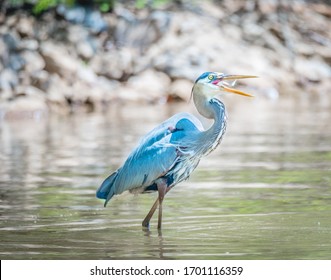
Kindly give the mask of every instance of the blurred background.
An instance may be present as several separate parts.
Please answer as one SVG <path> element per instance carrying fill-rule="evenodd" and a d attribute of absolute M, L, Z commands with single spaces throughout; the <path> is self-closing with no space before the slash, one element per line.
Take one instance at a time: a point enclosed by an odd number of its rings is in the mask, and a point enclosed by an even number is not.
<path fill-rule="evenodd" d="M 101 0 L 4 0 L 0 2 L 0 251 L 1 259 L 100 259 L 104 258 L 123 259 L 159 258 L 166 259 L 192 258 L 197 259 L 331 259 L 331 1 L 243 0 L 178 1 L 164 0 L 109 1 Z M 161 235 L 152 222 L 151 230 L 141 231 L 141 221 L 155 199 L 153 195 L 122 195 L 114 198 L 105 210 L 102 201 L 95 198 L 95 191 L 105 177 L 120 166 L 139 138 L 161 122 L 177 112 L 186 111 L 198 115 L 189 99 L 193 82 L 204 71 L 216 71 L 231 74 L 258 75 L 259 79 L 240 83 L 238 87 L 256 96 L 252 99 L 225 95 L 223 99 L 229 115 L 228 129 L 220 148 L 202 161 L 190 179 L 170 191 L 164 202 L 164 228 Z M 206 127 L 211 123 L 201 119 Z"/>
<path fill-rule="evenodd" d="M 47 114 L 51 112 L 66 113 L 84 109 L 88 111 L 102 110 L 112 103 L 120 101 L 134 101 L 146 103 L 163 103 L 174 100 L 187 100 L 193 81 L 203 72 L 208 70 L 229 73 L 246 73 L 258 75 L 262 78 L 251 86 L 256 93 L 276 100 L 281 96 L 293 95 L 317 98 L 329 103 L 331 67 L 331 28 L 330 24 L 331 8 L 327 1 L 279 1 L 273 0 L 257 1 L 198 1 L 140 0 L 134 1 L 50 0 L 32 1 L 9 0 L 1 1 L 0 32 L 0 62 L 1 118 L 20 115 L 24 112 Z"/>

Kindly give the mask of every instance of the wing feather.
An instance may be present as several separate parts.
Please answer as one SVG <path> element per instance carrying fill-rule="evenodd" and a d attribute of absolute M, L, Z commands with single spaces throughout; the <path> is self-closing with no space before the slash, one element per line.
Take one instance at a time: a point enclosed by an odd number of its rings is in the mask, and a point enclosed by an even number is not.
<path fill-rule="evenodd" d="M 172 130 L 180 120 L 186 119 L 198 130 L 202 129 L 202 126 L 199 120 L 190 114 L 186 113 L 179 113 L 162 123 L 150 132 L 140 141 L 138 145 L 131 153 L 121 168 L 118 169 L 116 178 L 112 181 L 112 185 L 109 188 L 109 193 L 105 205 L 114 194 L 119 194 L 127 190 L 131 190 L 136 188 L 140 188 L 144 189 L 152 184 L 159 178 L 165 175 L 180 159 L 180 153 L 178 153 L 178 146 L 180 142 L 178 137 L 174 138 L 172 134 Z M 171 141 L 175 139 L 176 141 Z"/>

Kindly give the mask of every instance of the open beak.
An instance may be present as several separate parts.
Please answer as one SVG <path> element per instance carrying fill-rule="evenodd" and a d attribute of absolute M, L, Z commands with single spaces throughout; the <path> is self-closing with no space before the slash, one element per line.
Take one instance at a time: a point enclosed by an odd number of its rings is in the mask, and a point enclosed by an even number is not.
<path fill-rule="evenodd" d="M 240 79 L 257 78 L 257 76 L 247 75 L 220 75 L 220 77 L 216 80 L 219 81 L 215 84 L 218 86 L 224 90 L 224 91 L 237 94 L 244 96 L 250 97 L 254 97 L 254 96 L 248 93 L 232 88 L 232 86 L 234 86 L 235 81 Z M 234 81 L 232 82 L 234 83 L 230 84 L 226 81 Z"/>

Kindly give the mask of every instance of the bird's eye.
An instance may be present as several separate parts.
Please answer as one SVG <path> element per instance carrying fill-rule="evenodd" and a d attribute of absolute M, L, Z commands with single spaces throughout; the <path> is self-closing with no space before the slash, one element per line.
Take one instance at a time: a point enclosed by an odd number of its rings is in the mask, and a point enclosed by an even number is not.
<path fill-rule="evenodd" d="M 214 79 L 214 75 L 208 75 L 208 78 L 210 81 Z"/>

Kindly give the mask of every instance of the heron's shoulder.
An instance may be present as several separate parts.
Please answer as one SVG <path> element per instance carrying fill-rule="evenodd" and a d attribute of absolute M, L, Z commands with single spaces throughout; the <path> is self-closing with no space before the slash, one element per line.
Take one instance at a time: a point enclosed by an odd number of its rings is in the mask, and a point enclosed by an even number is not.
<path fill-rule="evenodd" d="M 201 123 L 196 117 L 189 113 L 185 112 L 181 112 L 174 115 L 168 119 L 164 121 L 153 130 L 151 132 L 155 131 L 155 132 L 160 130 L 167 129 L 170 127 L 176 127 L 176 125 L 179 121 L 184 120 L 188 120 L 195 124 L 196 125 L 201 125 Z"/>
<path fill-rule="evenodd" d="M 200 121 L 195 117 L 191 114 L 183 112 L 175 115 L 166 120 L 160 124 L 144 136 L 141 140 L 139 144 L 139 146 L 150 146 L 166 137 L 170 134 L 171 134 L 173 129 L 175 129 L 177 124 L 181 121 L 185 120 L 192 123 L 195 126 L 199 129 L 202 129 L 202 125 Z"/>
<path fill-rule="evenodd" d="M 183 112 L 177 114 L 166 120 L 142 137 L 135 149 L 130 154 L 129 158 L 134 157 L 144 152 L 149 149 L 153 146 L 155 147 L 159 147 L 168 143 L 166 142 L 170 142 L 172 132 L 176 127 L 176 125 L 184 122 L 188 122 L 192 125 L 189 127 L 194 127 L 195 129 L 202 130 L 202 124 L 197 118 L 192 115 L 188 113 Z"/>
<path fill-rule="evenodd" d="M 175 115 L 169 119 L 173 124 L 174 127 L 177 127 L 178 123 L 184 123 L 188 124 L 189 123 L 197 128 L 197 129 L 202 130 L 203 130 L 203 127 L 201 123 L 198 118 L 191 114 L 186 112 L 182 112 Z"/>

